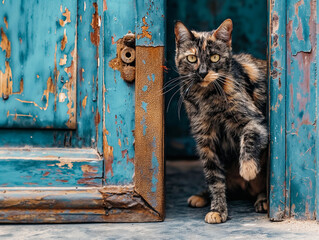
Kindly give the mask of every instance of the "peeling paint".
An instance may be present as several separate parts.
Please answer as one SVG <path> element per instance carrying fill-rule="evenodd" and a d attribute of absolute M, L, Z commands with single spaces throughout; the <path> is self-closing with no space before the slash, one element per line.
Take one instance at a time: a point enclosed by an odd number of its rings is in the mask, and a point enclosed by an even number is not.
<path fill-rule="evenodd" d="M 87 101 L 87 96 L 85 96 L 82 102 L 83 109 L 87 108 L 86 107 Z"/>
<path fill-rule="evenodd" d="M 103 12 L 107 10 L 107 5 L 106 0 L 103 0 Z"/>
<path fill-rule="evenodd" d="M 93 15 L 92 14 L 92 19 L 91 26 L 93 30 L 94 31 L 90 33 L 91 42 L 96 46 L 98 47 L 99 46 L 100 38 L 100 24 L 101 20 L 99 15 L 98 12 L 98 5 L 97 3 L 93 3 L 93 4 L 95 11 Z"/>
<path fill-rule="evenodd" d="M 65 8 L 65 12 L 61 14 L 65 17 L 65 20 L 61 19 L 59 21 L 60 25 L 63 27 L 68 23 L 72 22 L 71 21 L 71 14 L 68 8 Z"/>
<path fill-rule="evenodd" d="M 151 32 L 148 31 L 149 27 L 149 26 L 146 21 L 146 17 L 145 16 L 142 18 L 143 26 L 141 26 L 142 32 L 142 33 L 137 35 L 137 39 L 146 38 L 150 39 L 151 41 L 152 39 L 152 37 Z"/>
<path fill-rule="evenodd" d="M 108 132 L 105 128 L 103 131 L 103 151 L 105 162 L 105 174 L 111 173 L 112 177 L 113 175 L 113 171 L 112 166 L 114 158 L 113 153 L 113 147 L 108 145 L 107 138 Z"/>
<path fill-rule="evenodd" d="M 67 37 L 66 33 L 66 29 L 64 29 L 64 33 L 63 38 L 61 41 L 61 51 L 63 51 L 64 50 L 68 40 Z"/>

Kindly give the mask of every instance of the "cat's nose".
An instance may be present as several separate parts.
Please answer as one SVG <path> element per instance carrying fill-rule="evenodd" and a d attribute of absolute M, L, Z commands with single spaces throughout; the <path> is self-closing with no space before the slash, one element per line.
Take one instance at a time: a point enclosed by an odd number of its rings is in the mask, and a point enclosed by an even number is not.
<path fill-rule="evenodd" d="M 206 77 L 207 73 L 208 72 L 199 72 L 199 75 L 202 76 L 200 77 L 204 79 Z"/>

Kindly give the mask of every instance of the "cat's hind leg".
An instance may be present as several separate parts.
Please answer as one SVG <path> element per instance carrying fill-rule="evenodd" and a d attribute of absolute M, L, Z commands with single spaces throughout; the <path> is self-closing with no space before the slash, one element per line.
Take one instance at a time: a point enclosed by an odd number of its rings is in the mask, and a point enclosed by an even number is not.
<path fill-rule="evenodd" d="M 201 193 L 196 195 L 192 195 L 192 196 L 188 198 L 187 202 L 190 207 L 199 208 L 207 206 L 209 203 L 210 198 L 209 197 L 209 193 L 207 190 L 202 192 Z"/>

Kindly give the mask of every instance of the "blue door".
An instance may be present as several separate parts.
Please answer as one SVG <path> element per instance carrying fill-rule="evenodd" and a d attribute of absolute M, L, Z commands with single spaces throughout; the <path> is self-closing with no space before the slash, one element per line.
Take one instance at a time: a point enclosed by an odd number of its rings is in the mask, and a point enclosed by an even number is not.
<path fill-rule="evenodd" d="M 6 0 L 0 2 L 0 165 L 0 222 L 78 222 L 157 221 L 163 219 L 163 126 L 162 95 L 158 93 L 162 90 L 164 49 L 164 1 L 130 0 L 59 0 L 55 1 L 33 0 Z"/>

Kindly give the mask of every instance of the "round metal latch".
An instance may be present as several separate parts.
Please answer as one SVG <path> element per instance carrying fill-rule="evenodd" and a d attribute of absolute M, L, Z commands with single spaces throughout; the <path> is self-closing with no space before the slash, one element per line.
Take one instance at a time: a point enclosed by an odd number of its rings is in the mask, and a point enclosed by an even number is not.
<path fill-rule="evenodd" d="M 123 62 L 128 64 L 133 62 L 135 59 L 135 50 L 133 48 L 129 47 L 124 47 L 121 52 L 121 59 Z"/>

